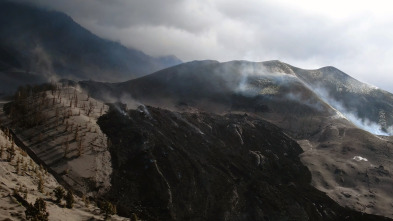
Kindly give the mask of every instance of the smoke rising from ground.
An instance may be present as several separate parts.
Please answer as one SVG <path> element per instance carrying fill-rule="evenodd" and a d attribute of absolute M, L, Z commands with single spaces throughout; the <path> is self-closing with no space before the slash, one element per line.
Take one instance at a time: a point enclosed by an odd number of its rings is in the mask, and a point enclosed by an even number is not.
<path fill-rule="evenodd" d="M 240 59 L 257 61 L 275 59 L 279 59 L 300 67 L 313 68 L 328 65 L 339 67 L 359 79 L 389 90 L 392 86 L 390 73 L 393 67 L 389 59 L 393 56 L 392 31 L 386 28 L 393 25 L 392 7 L 384 7 L 387 3 L 340 1 L 326 2 L 302 1 L 274 0 L 260 1 L 256 0 L 236 1 L 232 0 L 194 1 L 159 1 L 115 0 L 110 2 L 99 0 L 80 1 L 74 0 L 63 1 L 43 0 L 12 0 L 20 2 L 27 2 L 47 8 L 65 12 L 82 25 L 100 36 L 120 42 L 130 47 L 135 47 L 151 55 L 160 55 L 173 54 L 185 61 L 208 59 L 224 61 Z"/>
<path fill-rule="evenodd" d="M 318 111 L 323 111 L 323 107 L 321 103 L 316 100 L 311 100 L 305 96 L 302 92 L 290 92 L 282 95 L 280 91 L 282 87 L 290 88 L 295 84 L 304 82 L 299 80 L 296 76 L 291 73 L 289 74 L 282 70 L 283 69 L 275 68 L 271 70 L 262 63 L 257 63 L 257 65 L 249 63 L 242 64 L 241 73 L 241 77 L 237 87 L 234 91 L 248 97 L 252 97 L 260 95 L 263 96 L 279 96 L 284 99 L 288 99 L 299 103 L 307 106 Z"/>
<path fill-rule="evenodd" d="M 351 122 L 356 126 L 373 134 L 378 135 L 382 135 L 386 136 L 393 135 L 393 126 L 386 128 L 386 132 L 382 127 L 382 126 L 375 122 L 371 121 L 368 119 L 362 119 L 357 116 L 356 111 L 352 111 L 345 108 L 343 104 L 331 97 L 327 91 L 325 89 L 321 88 L 314 88 L 314 90 L 323 100 L 334 108 L 337 112 L 337 116 L 346 118 L 347 120 Z"/>
<path fill-rule="evenodd" d="M 35 45 L 37 46 L 32 50 L 32 54 L 35 58 L 32 60 L 36 62 L 30 64 L 35 70 L 39 70 L 41 75 L 50 82 L 55 82 L 60 80 L 61 79 L 56 73 L 56 72 L 53 67 L 53 60 L 52 62 L 53 57 L 48 54 L 45 50 L 44 48 L 39 45 Z"/>
<path fill-rule="evenodd" d="M 263 63 L 257 63 L 245 62 L 241 64 L 240 73 L 240 80 L 235 90 L 235 91 L 240 93 L 246 96 L 254 96 L 267 94 L 272 95 L 278 93 L 278 89 L 275 85 L 283 86 L 287 85 L 292 82 L 298 80 L 295 76 L 279 71 L 281 70 L 273 71 L 269 70 Z M 261 88 L 262 85 L 266 88 Z"/>
<path fill-rule="evenodd" d="M 314 91 L 324 102 L 332 107 L 336 112 L 338 117 L 345 118 L 356 126 L 371 133 L 378 135 L 383 135 L 388 136 L 393 134 L 393 126 L 385 128 L 381 125 L 366 118 L 359 118 L 354 110 L 348 110 L 343 104 L 331 97 L 325 89 L 321 87 L 314 88 L 293 75 L 280 71 L 271 70 L 260 63 L 257 65 L 250 65 L 249 63 L 245 63 L 241 69 L 241 77 L 237 87 L 236 87 L 235 91 L 242 94 L 242 95 L 251 97 L 261 95 L 273 95 L 278 94 L 280 88 L 293 83 L 299 82 L 312 91 Z M 295 101 L 308 106 L 319 111 L 323 111 L 323 105 L 319 102 L 313 101 L 299 93 L 290 92 L 283 96 L 287 99 Z"/>

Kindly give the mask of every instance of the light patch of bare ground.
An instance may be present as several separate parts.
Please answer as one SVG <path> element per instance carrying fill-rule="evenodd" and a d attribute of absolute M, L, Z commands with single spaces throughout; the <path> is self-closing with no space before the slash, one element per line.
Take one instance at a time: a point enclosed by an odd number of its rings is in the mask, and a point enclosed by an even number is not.
<path fill-rule="evenodd" d="M 300 156 L 301 161 L 307 166 L 312 175 L 312 185 L 321 191 L 326 192 L 328 196 L 343 206 L 351 208 L 366 213 L 380 215 L 393 218 L 393 137 L 381 137 L 360 129 L 345 119 L 337 117 L 317 117 L 319 116 L 293 117 L 287 118 L 274 114 L 264 114 L 262 117 L 284 129 L 285 133 L 295 139 L 302 148 L 304 152 Z"/>
<path fill-rule="evenodd" d="M 39 115 L 31 113 L 31 118 L 40 118 L 42 123 L 29 128 L 20 127 L 18 122 L 8 124 L 21 140 L 23 144 L 32 150 L 38 158 L 51 168 L 76 190 L 91 196 L 96 196 L 105 193 L 110 187 L 110 177 L 112 172 L 111 159 L 107 144 L 107 137 L 102 132 L 96 122 L 98 118 L 108 110 L 108 106 L 90 97 L 77 88 L 69 86 L 60 86 L 55 90 L 43 92 L 38 95 L 26 98 L 21 102 L 29 109 L 39 110 Z"/>
<path fill-rule="evenodd" d="M 363 212 L 393 218 L 393 161 L 392 157 L 393 151 L 393 144 L 390 137 L 379 137 L 347 124 L 333 121 L 323 127 L 320 133 L 309 139 L 298 140 L 299 145 L 303 148 L 304 153 L 300 155 L 301 160 L 310 170 L 312 174 L 312 184 L 320 190 L 325 192 L 333 199 L 341 205 Z"/>
<path fill-rule="evenodd" d="M 61 221 L 68 220 L 104 220 L 104 215 L 100 213 L 100 209 L 93 203 L 87 203 L 87 201 L 75 195 L 75 203 L 72 209 L 65 208 L 65 202 L 63 199 L 60 205 L 56 204 L 53 190 L 60 185 L 52 175 L 44 170 L 41 166 L 35 163 L 22 149 L 15 145 L 3 131 L 0 131 L 0 146 L 3 150 L 0 157 L 0 220 L 26 220 L 25 213 L 26 209 L 14 196 L 16 190 L 28 203 L 34 203 L 37 198 L 41 198 L 45 200 L 49 214 L 49 220 Z M 38 187 L 39 177 L 42 177 L 43 185 L 43 190 L 41 193 Z M 115 215 L 114 215 L 109 220 L 129 220 Z M 10 161 L 9 154 L 11 148 L 15 149 L 15 154 Z"/>

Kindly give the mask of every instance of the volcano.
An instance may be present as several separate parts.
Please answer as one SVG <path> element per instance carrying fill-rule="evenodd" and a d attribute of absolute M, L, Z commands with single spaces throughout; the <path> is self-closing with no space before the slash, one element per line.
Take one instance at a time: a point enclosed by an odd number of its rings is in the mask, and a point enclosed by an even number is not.
<path fill-rule="evenodd" d="M 256 62 L 236 61 L 222 63 L 215 61 L 194 61 L 165 69 L 144 77 L 121 83 L 110 84 L 87 81 L 80 82 L 81 86 L 94 96 L 109 101 L 120 101 L 132 107 L 143 104 L 181 112 L 205 112 L 217 114 L 245 114 L 268 121 L 282 128 L 284 132 L 299 143 L 304 152 L 299 157 L 312 173 L 312 184 L 318 189 L 326 193 L 339 204 L 364 212 L 392 217 L 389 204 L 393 199 L 393 194 L 390 187 L 393 183 L 390 179 L 392 161 L 391 156 L 393 145 L 389 129 L 392 125 L 392 94 L 372 86 L 362 83 L 333 67 L 326 67 L 314 70 L 304 70 L 279 61 Z"/>

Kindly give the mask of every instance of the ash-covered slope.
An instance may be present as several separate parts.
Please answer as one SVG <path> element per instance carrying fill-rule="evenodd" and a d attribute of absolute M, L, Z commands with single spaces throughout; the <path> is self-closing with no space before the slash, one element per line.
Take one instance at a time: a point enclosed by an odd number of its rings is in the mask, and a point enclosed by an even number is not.
<path fill-rule="evenodd" d="M 32 154 L 44 165 L 51 169 L 58 179 L 80 193 L 94 197 L 101 195 L 109 189 L 110 185 L 110 177 L 112 170 L 110 155 L 107 149 L 107 137 L 102 132 L 96 122 L 99 117 L 107 111 L 108 106 L 92 98 L 67 82 L 63 82 L 55 85 L 45 85 L 33 87 L 22 87 L 16 94 L 14 101 L 5 105 L 6 114 L 1 115 L 2 125 L 6 126 L 11 129 L 17 136 L 22 144 L 30 149 Z"/>
<path fill-rule="evenodd" d="M 164 68 L 181 63 L 179 59 L 173 56 L 155 58 L 147 55 L 140 51 L 125 47 L 118 43 L 103 39 L 93 34 L 73 21 L 70 17 L 62 13 L 39 8 L 33 6 L 16 3 L 9 1 L 0 1 L 0 78 L 1 82 L 15 76 L 17 78 L 20 73 L 32 73 L 37 76 L 39 81 L 41 76 L 52 79 L 69 78 L 78 80 L 85 79 L 93 79 L 103 81 L 122 81 L 145 75 Z M 32 82 L 23 79 L 15 83 L 23 84 Z M 3 92 L 12 92 L 16 89 L 8 90 L 1 85 Z M 5 81 L 5 86 L 11 82 Z"/>
<path fill-rule="evenodd" d="M 48 219 L 52 221 L 75 220 L 103 220 L 104 214 L 98 214 L 99 209 L 96 205 L 88 204 L 86 197 L 84 199 L 74 195 L 75 202 L 72 208 L 64 208 L 65 201 L 56 202 L 53 191 L 57 188 L 61 186 L 52 174 L 48 173 L 44 167 L 36 162 L 25 152 L 27 150 L 17 146 L 14 142 L 15 138 L 6 128 L 2 127 L 0 131 L 0 146 L 1 150 L 0 155 L 0 220 L 27 220 L 25 211 L 28 203 L 33 203 L 39 198 L 43 199 L 46 204 L 46 210 L 49 214 Z M 123 217 L 112 216 L 110 220 L 129 220 Z M 15 154 L 10 158 L 10 153 Z"/>
<path fill-rule="evenodd" d="M 214 61 L 194 61 L 162 70 L 150 75 L 122 83 L 108 84 L 88 81 L 80 82 L 81 86 L 89 90 L 94 96 L 109 100 L 118 99 L 128 96 L 138 102 L 163 107 L 172 107 L 186 106 L 195 107 L 214 112 L 237 111 L 244 111 L 278 113 L 296 112 L 296 115 L 329 115 L 335 112 L 293 74 L 287 74 L 285 69 L 270 64 L 281 64 L 277 61 L 256 63 L 244 61 L 237 61 L 222 63 Z M 122 101 L 127 102 L 127 98 Z"/>
<path fill-rule="evenodd" d="M 325 99 L 329 103 L 353 121 L 362 128 L 378 134 L 393 135 L 393 95 L 390 93 L 373 86 L 360 82 L 352 77 L 333 67 L 326 67 L 315 70 L 304 70 L 290 66 L 297 76 L 312 88 L 317 94 Z"/>
<path fill-rule="evenodd" d="M 339 206 L 324 194 L 310 186 L 310 173 L 301 163 L 298 156 L 302 151 L 298 144 L 282 133 L 279 128 L 263 120 L 245 115 L 219 115 L 204 113 L 180 113 L 156 108 L 140 106 L 137 110 L 127 111 L 118 106 L 111 106 L 109 112 L 100 118 L 98 122 L 101 128 L 109 137 L 113 166 L 112 187 L 107 196 L 118 203 L 120 213 L 136 212 L 142 218 L 148 220 L 383 220 L 384 218 L 355 212 Z"/>
<path fill-rule="evenodd" d="M 332 67 L 327 67 L 315 70 L 306 70 L 294 67 L 279 61 L 258 62 L 236 61 L 221 63 L 214 61 L 195 61 L 162 70 L 147 76 L 122 83 L 112 84 L 104 84 L 93 82 L 81 82 L 82 86 L 89 89 L 93 94 L 104 99 L 112 97 L 118 98 L 126 95 L 142 103 L 168 107 L 187 104 L 187 105 L 211 111 L 251 111 L 275 113 L 284 113 L 290 111 L 290 115 L 315 115 L 324 116 L 339 115 L 346 118 L 357 126 L 372 133 L 387 135 L 393 133 L 393 95 L 377 88 L 360 82 L 337 69 Z"/>
<path fill-rule="evenodd" d="M 382 128 L 390 128 L 388 117 L 393 114 L 389 109 L 392 104 L 391 94 L 359 82 L 334 68 L 324 68 L 317 70 L 302 70 L 278 61 L 260 62 L 235 61 L 223 63 L 212 61 L 196 61 L 175 66 L 138 79 L 116 84 L 109 84 L 90 82 L 81 82 L 81 86 L 88 89 L 93 95 L 112 101 L 116 99 L 130 104 L 143 103 L 188 112 L 198 110 L 219 113 L 239 112 L 263 118 L 283 129 L 285 133 L 298 140 L 305 153 L 301 155 L 302 162 L 307 165 L 313 175 L 312 184 L 320 190 L 324 191 L 341 205 L 350 207 L 359 211 L 393 217 L 392 211 L 393 193 L 391 187 L 393 182 L 390 178 L 393 172 L 392 161 L 393 145 L 390 137 L 376 136 L 376 132 L 386 133 Z M 378 113 L 382 109 L 384 113 L 378 119 L 372 115 L 366 118 L 369 123 L 362 122 L 360 112 Z M 353 107 L 340 109 L 347 100 L 354 100 Z"/>
<path fill-rule="evenodd" d="M 393 182 L 392 178 L 393 168 L 393 143 L 392 137 L 379 137 L 366 131 L 357 128 L 351 127 L 344 123 L 339 121 L 327 121 L 321 128 L 320 133 L 298 141 L 304 151 L 300 156 L 302 161 L 310 170 L 312 174 L 313 180 L 312 184 L 318 189 L 327 193 L 329 197 L 340 203 L 340 205 L 349 207 L 362 212 L 381 215 L 392 218 L 393 198 Z"/>

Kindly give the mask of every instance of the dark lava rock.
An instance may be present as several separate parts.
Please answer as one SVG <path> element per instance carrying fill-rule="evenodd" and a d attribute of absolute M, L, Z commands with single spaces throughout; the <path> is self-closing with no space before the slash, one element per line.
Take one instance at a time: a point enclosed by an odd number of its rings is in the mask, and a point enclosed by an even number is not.
<path fill-rule="evenodd" d="M 112 104 L 109 112 L 98 120 L 100 127 L 108 136 L 113 163 L 112 188 L 106 197 L 116 203 L 120 214 L 130 216 L 133 212 L 145 220 L 384 220 L 384 218 L 360 213 L 341 207 L 327 196 L 310 185 L 311 175 L 307 168 L 300 162 L 298 156 L 302 151 L 296 142 L 289 138 L 277 127 L 265 121 L 245 115 L 219 115 L 204 113 L 179 113 L 152 107 L 145 107 L 120 113 Z"/>

